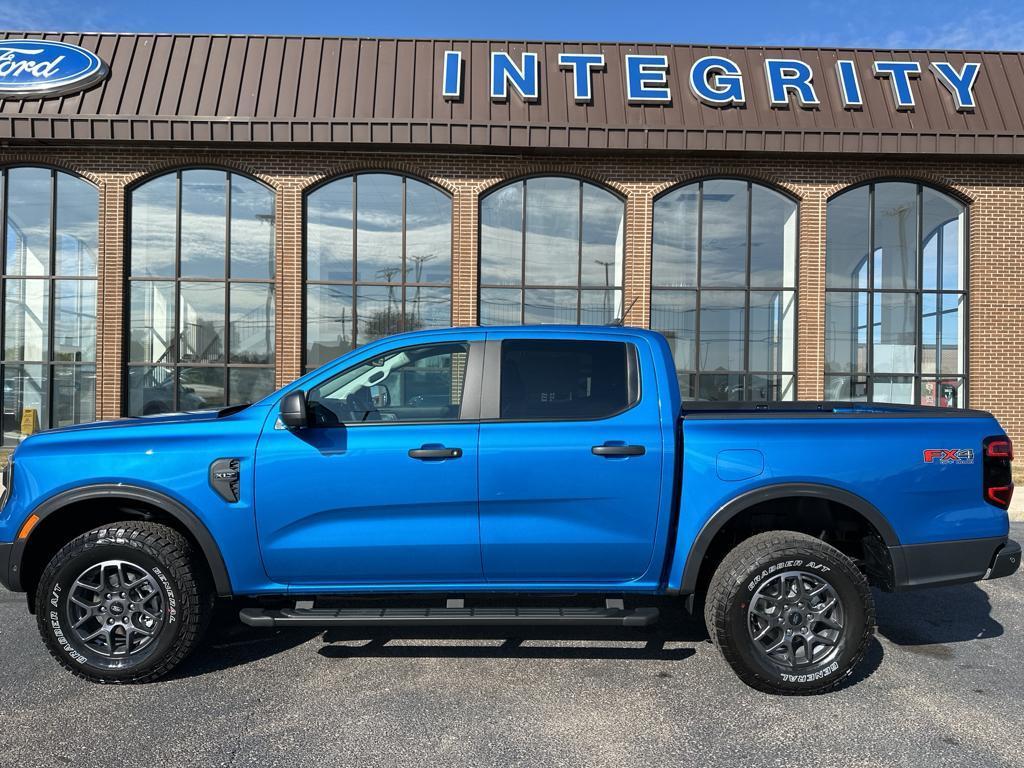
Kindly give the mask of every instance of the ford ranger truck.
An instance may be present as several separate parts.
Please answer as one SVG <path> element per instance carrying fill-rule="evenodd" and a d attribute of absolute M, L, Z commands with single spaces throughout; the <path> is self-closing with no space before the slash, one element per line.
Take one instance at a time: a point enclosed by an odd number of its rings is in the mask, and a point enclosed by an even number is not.
<path fill-rule="evenodd" d="M 357 349 L 254 404 L 77 426 L 35 434 L 21 442 L 6 469 L 0 521 L 0 579 L 9 590 L 26 592 L 45 645 L 62 666 L 84 679 L 112 683 L 146 682 L 167 674 L 200 643 L 217 598 L 245 598 L 239 618 L 252 627 L 342 627 L 412 625 L 651 625 L 672 599 L 703 613 L 710 638 L 743 682 L 763 691 L 800 695 L 830 690 L 848 678 L 862 660 L 875 622 L 871 586 L 894 592 L 1008 576 L 1020 566 L 1020 545 L 1008 540 L 1012 445 L 994 417 L 981 411 L 857 403 L 683 403 L 669 346 L 660 334 L 627 327 L 450 328 L 392 336 Z"/>

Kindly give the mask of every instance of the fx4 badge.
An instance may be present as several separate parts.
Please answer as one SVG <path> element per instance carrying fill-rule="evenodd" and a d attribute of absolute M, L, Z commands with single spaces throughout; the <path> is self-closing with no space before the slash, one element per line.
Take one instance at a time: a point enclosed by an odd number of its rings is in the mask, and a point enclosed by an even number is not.
<path fill-rule="evenodd" d="M 975 453 L 973 449 L 924 449 L 923 453 L 924 463 L 955 464 L 973 464 L 975 459 Z"/>

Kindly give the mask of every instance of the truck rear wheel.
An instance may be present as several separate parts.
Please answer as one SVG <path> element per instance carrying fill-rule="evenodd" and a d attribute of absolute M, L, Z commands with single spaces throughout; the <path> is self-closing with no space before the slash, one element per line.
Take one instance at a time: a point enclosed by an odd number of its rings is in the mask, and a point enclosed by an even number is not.
<path fill-rule="evenodd" d="M 774 531 L 753 536 L 740 544 L 724 558 L 712 578 L 705 606 L 705 619 L 711 639 L 738 676 L 751 687 L 765 692 L 795 695 L 820 693 L 833 689 L 848 677 L 863 659 L 874 624 L 874 606 L 867 581 L 851 559 L 819 539 L 791 531 Z"/>
<path fill-rule="evenodd" d="M 155 680 L 173 669 L 198 643 L 211 614 L 213 597 L 187 539 L 172 528 L 152 522 L 127 521 L 109 524 L 83 534 L 64 546 L 47 565 L 39 582 L 37 594 L 37 617 L 39 629 L 51 654 L 70 672 L 95 682 L 116 683 L 137 683 Z"/>

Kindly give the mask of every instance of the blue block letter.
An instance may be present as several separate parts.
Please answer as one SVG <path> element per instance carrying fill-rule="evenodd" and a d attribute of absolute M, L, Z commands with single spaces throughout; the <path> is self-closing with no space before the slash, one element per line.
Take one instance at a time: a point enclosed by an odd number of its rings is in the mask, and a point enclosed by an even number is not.
<path fill-rule="evenodd" d="M 493 100 L 506 100 L 508 96 L 508 87 L 510 83 L 525 101 L 536 101 L 539 97 L 539 70 L 537 62 L 537 54 L 526 52 L 522 54 L 521 66 L 517 66 L 506 52 L 494 52 L 491 56 L 491 84 L 490 95 Z"/>
<path fill-rule="evenodd" d="M 689 82 L 690 88 L 694 95 L 703 102 L 713 106 L 743 105 L 745 100 L 742 74 L 737 64 L 729 58 L 717 56 L 707 56 L 697 60 L 691 68 Z"/>
<path fill-rule="evenodd" d="M 668 58 L 663 55 L 625 55 L 627 82 L 627 100 L 632 103 L 666 103 L 671 102 L 671 93 L 667 85 Z"/>
<path fill-rule="evenodd" d="M 980 63 L 965 63 L 958 73 L 949 62 L 935 62 L 930 65 L 939 81 L 952 95 L 957 111 L 972 111 L 976 107 L 973 88 L 980 70 Z"/>
<path fill-rule="evenodd" d="M 605 59 L 603 54 L 584 54 L 560 53 L 558 59 L 559 67 L 563 69 L 568 68 L 572 69 L 574 85 L 574 100 L 578 103 L 589 103 L 593 100 L 591 76 L 592 71 L 603 69 L 605 65 Z"/>
<path fill-rule="evenodd" d="M 813 72 L 810 66 L 800 60 L 772 59 L 765 59 L 765 66 L 766 77 L 772 106 L 788 106 L 789 102 L 788 96 L 791 91 L 796 94 L 798 102 L 801 107 L 812 107 L 819 104 L 811 82 L 813 76 Z"/>
<path fill-rule="evenodd" d="M 876 61 L 873 65 L 873 72 L 876 77 L 882 77 L 886 76 L 889 78 L 894 100 L 898 109 L 913 109 L 915 105 L 914 98 L 910 82 L 910 77 L 920 75 L 921 69 L 919 62 L 893 61 Z"/>
<path fill-rule="evenodd" d="M 443 83 L 443 97 L 446 99 L 460 99 L 462 95 L 462 53 L 459 51 L 445 51 L 444 56 Z"/>
<path fill-rule="evenodd" d="M 836 65 L 837 77 L 845 108 L 855 108 L 863 106 L 863 99 L 860 85 L 854 61 L 850 60 L 837 60 Z"/>

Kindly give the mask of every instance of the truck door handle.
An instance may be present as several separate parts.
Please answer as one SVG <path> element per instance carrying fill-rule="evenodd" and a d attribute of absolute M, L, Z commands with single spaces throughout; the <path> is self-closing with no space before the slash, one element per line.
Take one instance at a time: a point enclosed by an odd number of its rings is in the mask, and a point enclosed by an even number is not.
<path fill-rule="evenodd" d="M 646 450 L 644 446 L 640 445 L 605 444 L 593 446 L 591 450 L 594 455 L 608 457 L 637 456 L 645 455 Z"/>
<path fill-rule="evenodd" d="M 450 448 L 442 446 L 423 447 L 409 450 L 408 455 L 412 458 L 422 460 L 452 459 L 461 457 L 463 452 L 461 448 Z"/>

